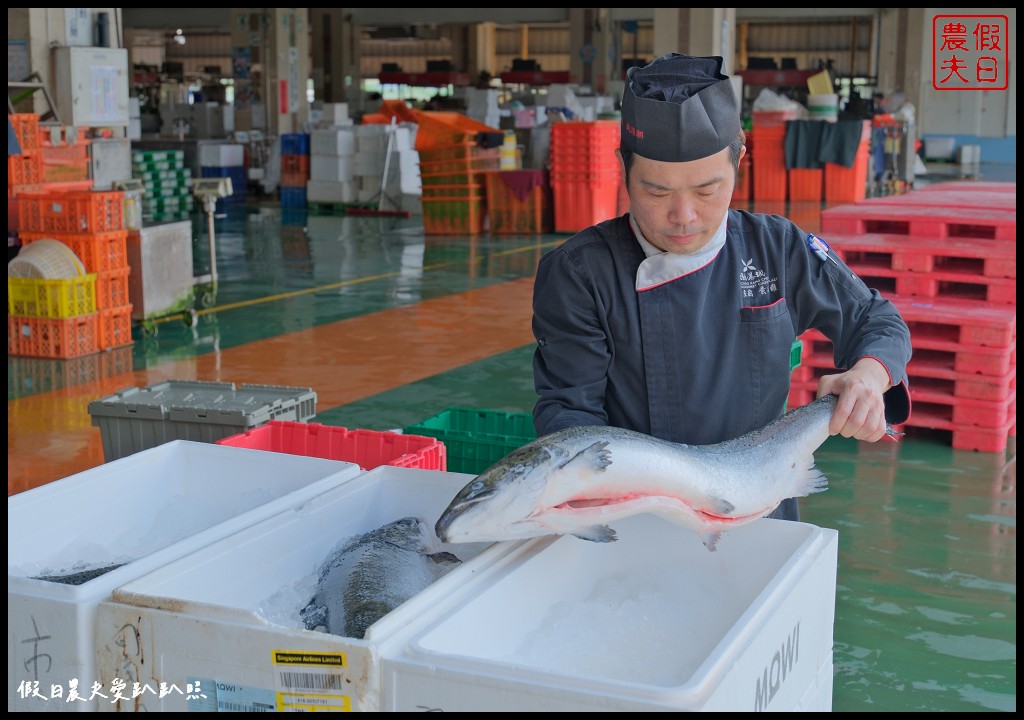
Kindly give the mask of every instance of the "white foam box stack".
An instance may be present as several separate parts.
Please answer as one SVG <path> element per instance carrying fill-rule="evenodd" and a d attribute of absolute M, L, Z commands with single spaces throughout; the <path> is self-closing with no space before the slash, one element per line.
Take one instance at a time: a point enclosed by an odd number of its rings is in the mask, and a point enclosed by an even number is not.
<path fill-rule="evenodd" d="M 227 167 L 239 167 L 244 166 L 244 146 L 240 144 L 220 143 L 199 143 L 199 166 L 216 168 Z"/>
<path fill-rule="evenodd" d="M 356 148 L 355 130 L 351 127 L 312 129 L 310 141 L 310 179 L 307 185 L 307 200 L 312 202 L 331 203 L 348 203 L 355 202 L 357 194 L 353 165 Z"/>
<path fill-rule="evenodd" d="M 298 614 L 316 591 L 316 570 L 341 542 L 409 515 L 421 517 L 431 528 L 450 501 L 473 475 L 383 465 L 269 519 L 252 526 L 117 589 L 110 600 L 100 604 L 97 628 L 99 679 L 106 684 L 118 676 L 156 689 L 161 682 L 202 691 L 190 700 L 185 693 L 145 694 L 139 702 L 104 703 L 103 711 L 136 711 L 379 710 L 381 695 L 378 644 L 430 610 L 442 608 L 470 591 L 524 542 L 436 547 L 456 554 L 463 562 L 368 627 L 365 638 L 351 638 L 305 629 Z"/>
<path fill-rule="evenodd" d="M 384 711 L 628 711 L 830 711 L 838 532 L 801 523 L 764 519 L 726 532 L 714 553 L 707 550 L 693 532 L 647 514 L 616 522 L 617 543 L 594 543 L 567 536 L 518 554 L 475 593 L 388 640 L 382 648 Z"/>
<path fill-rule="evenodd" d="M 80 693 L 89 699 L 92 683 L 99 680 L 94 639 L 97 604 L 109 598 L 113 589 L 227 535 L 336 486 L 362 472 L 354 463 L 177 440 L 8 497 L 8 658 L 9 711 L 96 711 L 101 700 L 67 702 L 70 681 L 78 680 Z M 42 579 L 38 576 L 61 576 L 74 572 L 96 575 L 78 585 Z M 18 692 L 23 683 L 38 683 L 40 697 Z M 63 690 L 62 698 L 51 699 L 54 685 Z M 100 569 L 120 563 L 124 564 L 99 575 Z"/>

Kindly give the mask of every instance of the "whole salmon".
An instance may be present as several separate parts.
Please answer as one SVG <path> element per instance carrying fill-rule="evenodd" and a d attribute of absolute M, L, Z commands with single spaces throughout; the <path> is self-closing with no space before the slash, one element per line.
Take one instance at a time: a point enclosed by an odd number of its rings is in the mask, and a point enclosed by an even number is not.
<path fill-rule="evenodd" d="M 830 394 L 791 411 L 766 426 L 735 439 L 708 445 L 690 445 L 670 442 L 629 430 L 607 426 L 575 427 L 543 436 L 512 452 L 477 476 L 457 494 L 435 524 L 436 536 L 449 543 L 515 540 L 554 534 L 569 534 L 596 542 L 611 542 L 617 537 L 607 523 L 639 513 L 654 513 L 695 531 L 709 550 L 714 550 L 723 530 L 754 521 L 772 512 L 783 499 L 824 491 L 828 480 L 815 468 L 813 454 L 829 436 L 829 423 L 838 398 Z"/>

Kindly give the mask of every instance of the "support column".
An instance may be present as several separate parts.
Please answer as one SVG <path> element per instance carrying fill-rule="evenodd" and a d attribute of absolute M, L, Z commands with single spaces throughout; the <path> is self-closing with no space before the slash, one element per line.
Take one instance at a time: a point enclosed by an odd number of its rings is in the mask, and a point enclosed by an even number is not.
<path fill-rule="evenodd" d="M 485 72 L 491 77 L 496 77 L 500 71 L 497 65 L 497 37 L 496 22 L 482 22 L 471 26 L 468 33 L 467 64 L 465 69 L 472 81 L 479 77 L 480 73 Z"/>
<path fill-rule="evenodd" d="M 674 52 L 698 56 L 721 55 L 724 59 L 724 73 L 730 74 L 736 71 L 736 21 L 735 8 L 654 8 L 654 57 Z"/>
<path fill-rule="evenodd" d="M 618 63 L 618 53 L 613 51 L 615 39 L 607 8 L 568 8 L 569 26 L 570 81 L 589 86 L 596 92 L 604 92 L 608 85 L 608 80 L 614 77 L 612 66 Z"/>
<path fill-rule="evenodd" d="M 309 8 L 311 33 L 311 56 L 312 60 L 311 75 L 314 81 L 314 93 L 317 100 L 330 103 L 345 102 L 346 81 L 347 77 L 345 58 L 348 49 L 346 39 L 347 25 L 344 19 L 346 11 L 339 9 Z"/>

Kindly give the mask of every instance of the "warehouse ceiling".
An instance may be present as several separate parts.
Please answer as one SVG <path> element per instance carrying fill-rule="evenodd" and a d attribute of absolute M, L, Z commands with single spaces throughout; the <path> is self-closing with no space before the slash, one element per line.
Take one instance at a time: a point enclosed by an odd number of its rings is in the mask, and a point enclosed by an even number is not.
<path fill-rule="evenodd" d="M 464 24 L 481 22 L 522 23 L 568 22 L 569 8 L 391 8 L 345 8 L 357 24 L 378 28 L 397 28 L 408 34 L 411 26 L 450 23 Z M 230 28 L 230 8 L 121 8 L 124 27 L 132 29 L 163 29 L 172 28 L 195 29 Z M 840 17 L 871 16 L 881 12 L 882 8 L 823 8 L 813 9 L 791 8 L 736 8 L 737 21 L 773 21 L 786 20 L 801 21 Z M 654 8 L 610 8 L 612 20 L 653 20 Z"/>

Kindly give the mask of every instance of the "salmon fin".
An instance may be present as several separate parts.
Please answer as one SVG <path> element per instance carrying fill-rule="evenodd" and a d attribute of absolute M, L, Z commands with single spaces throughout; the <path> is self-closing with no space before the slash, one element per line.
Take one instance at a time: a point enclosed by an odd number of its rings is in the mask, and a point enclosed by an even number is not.
<path fill-rule="evenodd" d="M 563 468 L 576 463 L 585 463 L 586 467 L 582 469 L 602 471 L 612 464 L 611 456 L 611 452 L 607 449 L 608 441 L 598 441 L 589 446 L 564 463 Z"/>
<path fill-rule="evenodd" d="M 724 517 L 729 517 L 735 509 L 735 506 L 725 498 L 711 497 L 709 499 L 714 514 Z"/>
<path fill-rule="evenodd" d="M 605 525 L 597 525 L 581 529 L 571 534 L 581 539 L 590 541 L 603 543 L 612 542 L 617 540 L 617 536 L 614 530 Z"/>
<path fill-rule="evenodd" d="M 708 550 L 714 552 L 717 548 L 717 544 L 722 534 L 722 530 L 709 531 L 703 534 L 701 538 L 703 543 Z"/>
<path fill-rule="evenodd" d="M 826 476 L 816 467 L 812 464 L 797 481 L 794 488 L 793 497 L 803 496 L 827 490 L 828 480 Z"/>

